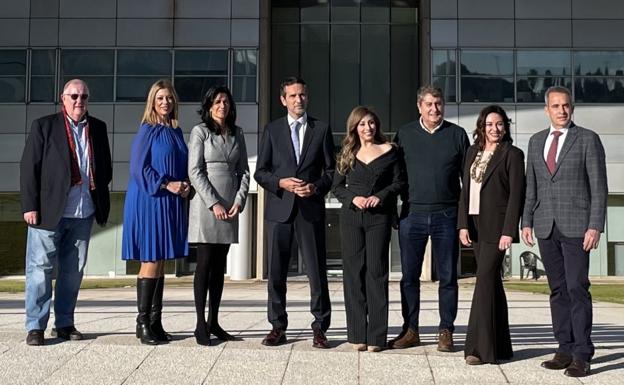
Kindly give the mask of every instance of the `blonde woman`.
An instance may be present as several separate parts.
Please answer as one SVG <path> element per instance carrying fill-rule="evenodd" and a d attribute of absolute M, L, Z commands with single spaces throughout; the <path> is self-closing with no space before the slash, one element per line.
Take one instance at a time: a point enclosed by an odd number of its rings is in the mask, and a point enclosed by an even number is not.
<path fill-rule="evenodd" d="M 171 340 L 171 335 L 164 331 L 161 321 L 164 280 L 164 261 L 186 256 L 188 252 L 187 235 L 187 218 L 186 199 L 190 191 L 187 173 L 188 151 L 181 130 L 178 126 L 178 98 L 170 80 L 159 80 L 150 87 L 141 124 L 132 144 L 129 181 L 125 200 L 122 248 L 122 260 L 140 260 L 141 265 L 137 280 L 137 302 L 138 312 L 136 330 L 136 335 L 142 343 L 152 345 Z"/>
<path fill-rule="evenodd" d="M 381 131 L 381 125 L 378 117 L 370 108 L 359 106 L 352 110 L 347 121 L 347 134 L 342 143 L 342 148 L 338 156 L 337 167 L 333 184 L 333 193 L 342 204 L 340 219 L 346 316 L 348 340 L 356 350 L 377 352 L 386 347 L 388 320 L 388 297 L 389 245 L 392 225 L 397 215 L 396 199 L 404 181 L 398 149 L 387 140 Z"/>

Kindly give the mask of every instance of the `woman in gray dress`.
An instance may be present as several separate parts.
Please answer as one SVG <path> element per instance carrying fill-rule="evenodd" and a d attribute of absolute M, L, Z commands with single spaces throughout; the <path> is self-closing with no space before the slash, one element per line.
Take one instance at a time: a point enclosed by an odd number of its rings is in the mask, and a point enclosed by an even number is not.
<path fill-rule="evenodd" d="M 194 297 L 197 316 L 196 328 L 194 333 L 197 343 L 201 345 L 210 345 L 210 333 L 222 341 L 231 340 L 235 338 L 220 327 L 218 320 L 218 312 L 223 290 L 226 259 L 231 243 L 238 243 L 238 216 L 244 207 L 249 187 L 250 176 L 244 137 L 241 129 L 235 125 L 236 111 L 234 102 L 228 87 L 211 87 L 203 98 L 200 113 L 202 123 L 192 129 L 189 141 L 189 178 L 196 192 L 190 202 L 189 225 L 189 243 L 197 243 L 197 263 L 194 280 Z M 209 304 L 208 318 L 205 317 L 207 295 Z"/>

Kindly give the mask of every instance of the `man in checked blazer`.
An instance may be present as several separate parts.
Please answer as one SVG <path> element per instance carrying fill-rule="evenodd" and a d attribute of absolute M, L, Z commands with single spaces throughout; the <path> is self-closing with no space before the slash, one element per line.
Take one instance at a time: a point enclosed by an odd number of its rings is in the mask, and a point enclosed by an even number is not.
<path fill-rule="evenodd" d="M 266 191 L 265 210 L 264 214 L 269 260 L 268 287 L 268 319 L 273 328 L 263 341 L 264 345 L 273 346 L 285 343 L 288 318 L 286 311 L 286 284 L 289 262 L 293 249 L 293 244 L 297 245 L 305 263 L 311 291 L 310 310 L 314 317 L 312 324 L 314 348 L 329 348 L 324 332 L 329 328 L 331 312 L 326 271 L 325 218 L 325 206 L 324 197 L 329 191 L 333 178 L 335 163 L 332 134 L 329 125 L 306 114 L 307 91 L 305 82 L 301 78 L 291 77 L 284 80 L 280 87 L 280 101 L 287 110 L 287 115 L 270 123 L 265 127 L 263 138 L 260 144 L 254 178 Z"/>
<path fill-rule="evenodd" d="M 604 229 L 607 194 L 607 180 L 604 148 L 597 134 L 592 131 L 574 124 L 571 120 L 573 109 L 570 91 L 563 87 L 550 87 L 545 94 L 545 111 L 551 122 L 551 127 L 532 136 L 529 142 L 527 161 L 527 189 L 522 224 L 522 237 L 526 245 L 533 246 L 534 242 L 532 232 L 536 235 L 551 292 L 550 301 L 553 331 L 559 346 L 553 359 L 542 362 L 542 366 L 548 369 L 559 370 L 565 369 L 565 376 L 581 377 L 589 374 L 590 367 L 589 363 L 594 353 L 594 347 L 590 337 L 592 325 L 592 307 L 588 275 L 590 250 L 598 246 L 601 233 Z"/>

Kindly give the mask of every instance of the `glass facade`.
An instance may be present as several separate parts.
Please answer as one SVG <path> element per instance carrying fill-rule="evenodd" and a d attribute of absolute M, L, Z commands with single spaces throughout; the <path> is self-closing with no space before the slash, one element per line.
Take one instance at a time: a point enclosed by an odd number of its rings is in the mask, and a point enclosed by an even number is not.
<path fill-rule="evenodd" d="M 576 103 L 624 103 L 624 51 L 519 50 L 478 50 L 474 49 L 446 50 L 432 50 L 432 82 L 444 90 L 448 102 L 476 103 L 487 102 L 510 103 L 543 103 L 545 91 L 548 87 L 558 85 L 571 88 Z M 456 73 L 460 73 L 458 82 Z"/>

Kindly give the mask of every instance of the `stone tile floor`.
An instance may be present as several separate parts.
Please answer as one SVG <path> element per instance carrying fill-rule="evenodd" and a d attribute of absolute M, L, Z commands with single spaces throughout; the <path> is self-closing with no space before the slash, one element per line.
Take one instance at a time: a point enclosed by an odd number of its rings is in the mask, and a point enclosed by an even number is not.
<path fill-rule="evenodd" d="M 30 347 L 25 344 L 23 294 L 0 293 L 0 384 L 174 384 L 481 384 L 624 384 L 624 305 L 595 302 L 593 337 L 597 350 L 592 365 L 592 375 L 582 379 L 566 378 L 562 372 L 544 370 L 539 361 L 551 356 L 554 347 L 547 296 L 517 292 L 507 292 L 512 336 L 515 354 L 513 360 L 496 365 L 469 366 L 464 363 L 462 350 L 473 287 L 470 283 L 460 283 L 460 299 L 455 337 L 457 352 L 441 353 L 436 351 L 437 313 L 437 284 L 423 283 L 420 329 L 423 346 L 402 350 L 387 350 L 380 353 L 355 352 L 346 341 L 345 316 L 341 282 L 330 282 L 333 311 L 332 327 L 328 332 L 332 349 L 320 351 L 311 347 L 309 291 L 306 281 L 289 281 L 288 292 L 289 331 L 287 344 L 270 349 L 259 343 L 270 328 L 266 320 L 266 282 L 226 282 L 220 318 L 223 327 L 241 339 L 225 343 L 217 341 L 210 348 L 196 345 L 192 333 L 195 323 L 192 287 L 166 287 L 164 325 L 174 336 L 174 342 L 154 347 L 141 345 L 134 336 L 135 288 L 83 290 L 80 295 L 76 316 L 76 325 L 87 337 L 85 341 L 65 342 L 49 337 L 49 330 L 54 321 L 51 317 L 45 347 Z M 391 282 L 390 289 L 389 337 L 399 332 L 401 323 L 399 283 Z"/>

